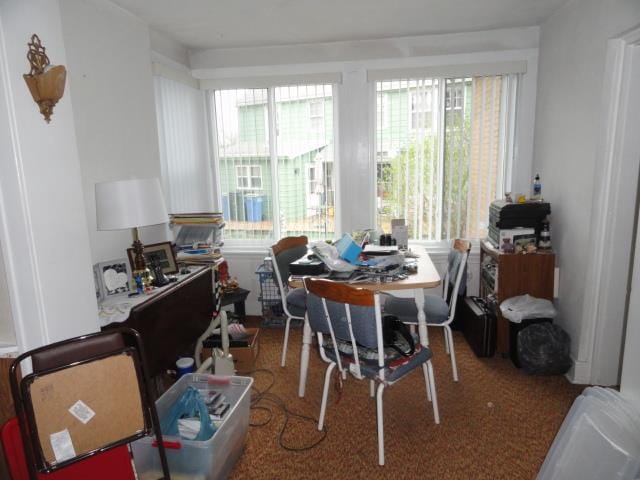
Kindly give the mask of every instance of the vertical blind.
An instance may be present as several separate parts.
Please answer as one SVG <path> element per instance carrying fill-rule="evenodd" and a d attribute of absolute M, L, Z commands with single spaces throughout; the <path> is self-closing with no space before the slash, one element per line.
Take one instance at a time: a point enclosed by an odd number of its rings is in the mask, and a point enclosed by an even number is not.
<path fill-rule="evenodd" d="M 504 162 L 507 110 L 514 107 L 504 100 L 505 76 L 480 76 L 451 78 L 412 78 L 376 82 L 376 118 L 377 203 L 378 225 L 385 231 L 390 231 L 391 218 L 404 218 L 409 226 L 410 238 L 417 240 L 443 240 L 460 237 L 479 238 L 487 235 L 488 210 L 490 202 L 502 193 L 499 183 Z"/>
<path fill-rule="evenodd" d="M 211 181 L 205 111 L 202 92 L 185 84 L 159 76 L 154 76 L 154 85 L 159 139 L 159 143 L 163 188 L 168 209 L 173 213 L 209 211 L 213 210 L 213 186 Z"/>

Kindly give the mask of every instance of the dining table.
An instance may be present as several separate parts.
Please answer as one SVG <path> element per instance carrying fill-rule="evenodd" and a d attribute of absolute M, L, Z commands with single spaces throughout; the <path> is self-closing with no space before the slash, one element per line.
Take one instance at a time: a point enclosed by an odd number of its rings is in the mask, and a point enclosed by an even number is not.
<path fill-rule="evenodd" d="M 426 250 L 422 248 L 418 252 L 414 251 L 417 269 L 414 273 L 408 274 L 406 278 L 394 281 L 379 281 L 374 277 L 369 281 L 353 283 L 354 287 L 362 288 L 381 293 L 382 292 L 400 297 L 409 298 L 413 297 L 416 304 L 418 315 L 418 331 L 420 343 L 427 348 L 429 344 L 426 316 L 424 309 L 424 289 L 437 287 L 441 281 L 440 276 Z M 306 315 L 305 315 L 300 363 L 299 397 L 304 397 L 309 363 L 310 347 L 312 340 L 312 332 Z M 291 288 L 298 288 L 303 287 L 303 282 L 301 277 L 292 276 L 288 278 L 288 283 Z"/>

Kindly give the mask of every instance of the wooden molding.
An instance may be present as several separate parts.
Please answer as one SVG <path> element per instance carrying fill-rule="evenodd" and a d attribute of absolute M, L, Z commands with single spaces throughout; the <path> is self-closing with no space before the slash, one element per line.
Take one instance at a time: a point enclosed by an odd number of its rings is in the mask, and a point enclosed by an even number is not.
<path fill-rule="evenodd" d="M 277 255 L 283 251 L 296 247 L 301 246 L 306 246 L 308 243 L 308 237 L 304 236 L 292 237 L 284 237 L 271 247 L 274 255 Z"/>
<path fill-rule="evenodd" d="M 331 301 L 353 305 L 374 307 L 374 294 L 371 290 L 367 290 L 362 288 L 357 288 L 341 283 L 329 280 L 310 277 L 305 277 L 303 281 L 307 290 L 317 296 Z"/>

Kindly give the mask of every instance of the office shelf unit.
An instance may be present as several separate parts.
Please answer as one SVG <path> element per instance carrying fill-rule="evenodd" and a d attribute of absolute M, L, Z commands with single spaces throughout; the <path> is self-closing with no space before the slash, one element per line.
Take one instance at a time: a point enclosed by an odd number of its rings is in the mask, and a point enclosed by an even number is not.
<path fill-rule="evenodd" d="M 505 254 L 493 247 L 489 241 L 483 240 L 481 244 L 481 254 L 480 297 L 486 297 L 494 293 L 498 303 L 515 296 L 527 294 L 535 297 L 553 300 L 554 284 L 555 254 L 551 253 Z M 497 318 L 497 351 L 505 356 L 509 353 L 509 321 L 502 317 L 498 307 L 496 314 Z M 487 274 L 490 270 L 493 274 Z"/>

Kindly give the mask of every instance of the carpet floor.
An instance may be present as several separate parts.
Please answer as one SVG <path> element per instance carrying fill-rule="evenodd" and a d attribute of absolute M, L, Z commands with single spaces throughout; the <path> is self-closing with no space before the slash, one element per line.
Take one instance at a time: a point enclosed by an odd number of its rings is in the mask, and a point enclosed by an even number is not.
<path fill-rule="evenodd" d="M 340 395 L 333 387 L 330 391 L 326 417 L 326 438 L 315 447 L 302 451 L 288 451 L 279 444 L 300 448 L 318 441 L 323 433 L 317 431 L 317 423 L 290 417 L 280 443 L 279 436 L 285 420 L 285 413 L 271 401 L 263 400 L 257 404 L 271 409 L 272 418 L 265 426 L 250 426 L 244 452 L 231 474 L 230 479 L 343 479 L 374 479 L 378 478 L 417 479 L 534 479 L 560 425 L 572 403 L 585 387 L 570 384 L 563 376 L 529 376 L 516 369 L 509 360 L 498 356 L 488 359 L 478 359 L 459 332 L 454 332 L 460 382 L 453 382 L 449 357 L 445 354 L 442 330 L 433 327 L 429 331 L 434 356 L 433 360 L 441 423 L 434 423 L 431 403 L 427 401 L 422 370 L 418 369 L 384 391 L 385 467 L 378 466 L 375 399 L 369 396 L 369 383 L 349 376 Z M 266 369 L 272 372 L 257 371 L 251 374 L 258 390 L 264 390 L 274 381 L 269 393 L 277 395 L 290 411 L 318 419 L 325 365 L 319 357 L 317 346 L 313 345 L 305 398 L 297 396 L 301 336 L 301 328 L 291 330 L 286 368 L 279 367 L 283 336 L 283 329 L 261 329 L 256 369 Z M 266 423 L 271 413 L 261 409 L 251 409 L 251 423 Z"/>

